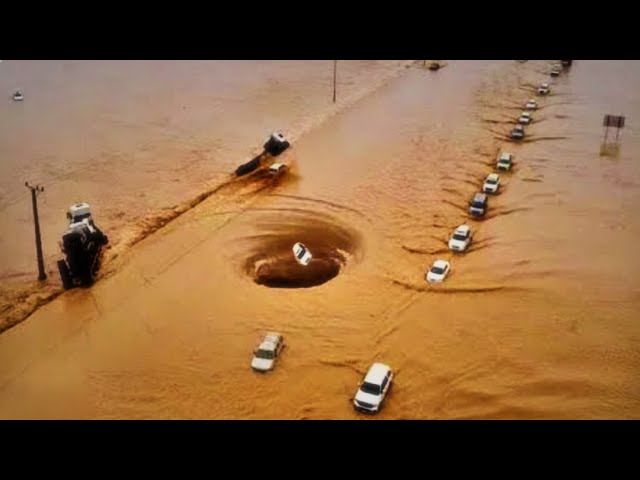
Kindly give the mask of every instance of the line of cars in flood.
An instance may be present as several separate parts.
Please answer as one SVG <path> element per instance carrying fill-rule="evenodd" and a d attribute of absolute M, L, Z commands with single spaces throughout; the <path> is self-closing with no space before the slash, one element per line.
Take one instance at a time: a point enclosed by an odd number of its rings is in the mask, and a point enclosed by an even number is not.
<path fill-rule="evenodd" d="M 353 405 L 356 410 L 368 413 L 377 413 L 384 405 L 393 384 L 394 373 L 391 367 L 383 363 L 375 362 L 370 367 L 360 382 L 353 400 Z M 264 372 L 272 370 L 278 357 L 284 348 L 284 338 L 281 334 L 274 332 L 267 332 L 254 352 L 251 366 L 255 371 Z M 480 218 L 484 216 L 488 208 L 488 195 L 495 194 L 499 191 L 501 183 L 499 173 L 493 172 L 487 175 L 482 184 L 481 191 L 475 194 L 469 205 L 469 215 L 474 218 Z M 473 239 L 473 235 L 470 225 L 463 224 L 457 227 L 452 234 L 447 244 L 449 249 L 453 252 L 463 253 L 467 251 Z M 435 261 L 424 277 L 430 283 L 442 283 L 452 269 L 448 261 L 439 259 Z M 524 137 L 523 125 L 531 124 L 532 118 L 530 112 L 538 109 L 538 102 L 534 99 L 530 99 L 525 104 L 525 110 L 518 119 L 518 126 L 522 128 Z M 495 169 L 500 172 L 509 172 L 513 165 L 513 155 L 508 152 L 500 152 L 495 163 Z M 297 243 L 292 249 L 298 263 L 307 266 L 312 257 L 310 252 L 301 244 Z M 549 93 L 550 88 L 548 84 L 543 84 L 538 88 L 547 92 L 540 95 L 545 95 Z"/>
<path fill-rule="evenodd" d="M 488 208 L 488 196 L 497 193 L 500 187 L 500 175 L 494 172 L 487 175 L 481 187 L 481 191 L 475 194 L 469 203 L 468 212 L 472 218 L 483 218 Z M 533 119 L 532 112 L 538 110 L 538 102 L 534 99 L 528 99 L 524 105 L 524 109 L 516 120 L 516 124 L 509 135 L 512 140 L 522 140 L 525 136 L 524 126 L 532 123 Z M 461 253 L 467 250 L 472 240 L 471 228 L 467 225 L 461 225 L 455 229 L 448 242 L 449 249 L 454 252 Z M 442 259 L 437 259 L 427 271 L 424 278 L 430 283 L 440 283 L 444 281 L 451 270 L 451 263 Z M 495 169 L 500 172 L 507 172 L 511 170 L 513 163 L 513 155 L 508 152 L 503 152 L 498 155 L 495 165 Z M 570 65 L 572 61 L 562 61 L 562 64 L 553 64 L 551 71 L 551 76 L 558 76 L 562 71 L 564 64 Z M 544 82 L 536 89 L 538 96 L 544 96 L 550 94 L 550 86 L 549 82 Z"/>

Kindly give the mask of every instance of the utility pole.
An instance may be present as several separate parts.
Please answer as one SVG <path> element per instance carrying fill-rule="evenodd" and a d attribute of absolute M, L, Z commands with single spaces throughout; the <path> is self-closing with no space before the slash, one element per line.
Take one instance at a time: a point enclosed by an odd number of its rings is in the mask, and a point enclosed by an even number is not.
<path fill-rule="evenodd" d="M 334 60 L 334 66 L 333 85 L 333 103 L 337 102 L 336 101 L 336 86 L 337 66 L 337 60 Z"/>
<path fill-rule="evenodd" d="M 39 272 L 38 281 L 44 281 L 47 277 L 45 272 L 43 258 L 38 213 L 36 195 L 43 192 L 44 188 L 38 185 L 34 186 L 30 186 L 28 182 L 25 182 L 25 186 L 31 190 L 33 212 L 35 229 L 36 246 L 38 267 Z"/>

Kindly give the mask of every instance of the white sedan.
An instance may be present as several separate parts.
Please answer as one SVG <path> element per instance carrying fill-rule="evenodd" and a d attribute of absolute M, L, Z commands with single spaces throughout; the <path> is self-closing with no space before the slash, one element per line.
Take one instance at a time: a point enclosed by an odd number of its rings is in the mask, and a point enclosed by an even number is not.
<path fill-rule="evenodd" d="M 533 99 L 531 99 L 525 104 L 525 108 L 528 110 L 537 110 L 538 106 L 537 102 Z"/>
<path fill-rule="evenodd" d="M 462 225 L 455 229 L 455 230 L 449 241 L 448 245 L 450 250 L 455 251 L 461 252 L 465 251 L 468 247 L 472 240 L 471 228 L 467 225 Z"/>
<path fill-rule="evenodd" d="M 309 264 L 312 259 L 312 255 L 305 245 L 299 242 L 295 244 L 292 249 L 294 256 L 297 262 L 305 266 Z"/>
<path fill-rule="evenodd" d="M 429 271 L 427 272 L 426 277 L 427 282 L 432 283 L 439 283 L 443 282 L 450 271 L 450 266 L 449 262 L 442 260 L 436 260 Z"/>

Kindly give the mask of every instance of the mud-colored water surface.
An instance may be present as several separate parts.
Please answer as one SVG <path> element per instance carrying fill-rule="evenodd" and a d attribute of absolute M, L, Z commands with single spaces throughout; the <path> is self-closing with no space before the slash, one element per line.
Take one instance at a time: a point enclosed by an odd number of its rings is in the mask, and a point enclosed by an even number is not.
<path fill-rule="evenodd" d="M 358 382 L 372 361 L 385 361 L 397 371 L 394 389 L 378 419 L 533 418 L 640 418 L 640 262 L 631 248 L 640 236 L 640 221 L 635 213 L 640 205 L 640 140 L 634 118 L 640 114 L 640 61 L 578 61 L 557 79 L 548 77 L 549 61 L 449 61 L 446 68 L 434 73 L 415 65 L 317 126 L 306 130 L 280 158 L 292 169 L 279 180 L 260 172 L 238 181 L 227 176 L 237 162 L 218 163 L 221 177 L 215 180 L 192 167 L 211 193 L 110 261 L 102 279 L 91 288 L 68 291 L 41 307 L 29 319 L 0 335 L 0 418 L 363 418 L 350 404 Z M 502 174 L 500 193 L 489 197 L 489 211 L 483 220 L 470 220 L 466 208 L 502 149 L 515 154 L 513 171 Z M 250 370 L 251 351 L 266 329 L 283 333 L 287 346 L 274 371 L 261 376 Z M 541 81 L 552 81 L 551 95 L 542 98 L 524 142 L 514 143 L 506 138 L 523 105 Z M 602 116 L 608 112 L 628 116 L 617 157 L 600 156 Z M 467 254 L 453 254 L 446 247 L 451 231 L 464 222 L 471 226 L 475 237 Z M 430 285 L 424 279 L 426 269 L 438 258 L 450 261 L 453 271 L 442 285 Z M 290 246 L 300 240 L 315 254 L 308 268 L 295 263 Z"/>

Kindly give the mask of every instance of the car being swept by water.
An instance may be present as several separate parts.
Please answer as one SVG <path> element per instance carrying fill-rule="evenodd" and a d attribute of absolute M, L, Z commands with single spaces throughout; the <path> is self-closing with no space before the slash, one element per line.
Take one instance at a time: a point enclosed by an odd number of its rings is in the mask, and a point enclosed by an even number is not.
<path fill-rule="evenodd" d="M 294 256 L 297 262 L 302 265 L 307 266 L 312 259 L 312 255 L 305 245 L 299 242 L 295 244 L 292 249 Z"/>
<path fill-rule="evenodd" d="M 374 363 L 370 368 L 363 380 L 358 386 L 357 392 L 353 402 L 355 409 L 367 413 L 377 413 L 382 407 L 392 385 L 394 374 L 390 367 L 381 363 Z"/>
<path fill-rule="evenodd" d="M 284 347 L 284 340 L 281 334 L 274 332 L 267 332 L 256 350 L 254 351 L 254 355 L 251 364 L 253 370 L 261 372 L 266 372 L 271 370 L 274 368 L 275 362 Z"/>
<path fill-rule="evenodd" d="M 536 100 L 532 99 L 529 99 L 525 105 L 525 108 L 528 110 L 537 110 L 538 108 L 538 104 Z"/>

